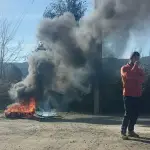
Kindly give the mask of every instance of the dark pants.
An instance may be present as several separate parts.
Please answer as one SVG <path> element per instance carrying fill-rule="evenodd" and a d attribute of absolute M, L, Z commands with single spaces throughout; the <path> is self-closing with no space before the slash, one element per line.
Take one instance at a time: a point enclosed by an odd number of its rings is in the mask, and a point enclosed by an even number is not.
<path fill-rule="evenodd" d="M 124 98 L 123 96 L 124 106 L 125 112 L 124 117 L 122 123 L 121 131 L 122 133 L 126 133 L 127 127 L 128 129 L 128 131 L 134 131 L 134 127 L 137 121 L 139 114 L 139 104 L 140 100 L 139 100 L 140 98 L 139 97 L 135 97 L 125 96 Z"/>

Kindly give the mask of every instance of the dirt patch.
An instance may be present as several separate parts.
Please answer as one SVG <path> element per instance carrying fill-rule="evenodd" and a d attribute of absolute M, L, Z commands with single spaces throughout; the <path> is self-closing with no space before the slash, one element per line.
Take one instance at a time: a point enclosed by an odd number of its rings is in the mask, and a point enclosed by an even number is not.
<path fill-rule="evenodd" d="M 77 114 L 61 114 L 62 118 L 53 119 L 40 121 L 30 120 L 13 120 L 5 119 L 1 114 L 0 119 L 0 150 L 59 150 L 57 149 L 66 150 L 150 150 L 150 120 L 146 118 L 142 118 L 139 122 L 139 125 L 137 126 L 137 130 L 142 137 L 139 139 L 134 139 L 127 141 L 123 141 L 120 137 L 120 128 L 121 118 L 112 116 L 97 116 Z"/>

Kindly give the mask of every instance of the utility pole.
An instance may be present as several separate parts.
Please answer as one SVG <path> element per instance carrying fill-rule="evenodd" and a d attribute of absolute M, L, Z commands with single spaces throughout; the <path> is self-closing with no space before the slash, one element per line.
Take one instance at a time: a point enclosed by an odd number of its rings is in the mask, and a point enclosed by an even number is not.
<path fill-rule="evenodd" d="M 94 8 L 97 9 L 100 2 L 99 1 L 101 0 L 94 0 Z"/>
<path fill-rule="evenodd" d="M 101 94 L 102 90 L 101 86 L 102 88 L 102 80 L 103 76 L 102 65 L 102 41 L 100 44 L 96 44 L 95 50 L 96 48 L 96 53 L 99 54 L 95 59 L 95 67 L 96 73 L 93 86 L 93 91 L 94 107 L 94 114 L 97 114 L 102 113 L 102 99 Z"/>
<path fill-rule="evenodd" d="M 99 43 L 98 46 L 96 48 L 99 54 L 98 58 L 97 59 L 99 60 L 97 60 L 99 63 L 98 68 L 96 68 L 97 70 L 96 69 L 97 73 L 96 78 L 94 84 L 93 91 L 94 107 L 94 113 L 95 115 L 101 113 L 102 113 L 101 107 L 101 103 L 102 99 L 100 95 L 101 90 L 100 86 L 102 85 L 100 85 L 102 81 L 102 77 L 100 77 L 100 74 L 102 74 L 102 40 L 100 45 Z M 95 4 L 93 5 L 95 5 L 95 9 L 97 9 L 98 5 L 98 0 L 95 0 Z"/>

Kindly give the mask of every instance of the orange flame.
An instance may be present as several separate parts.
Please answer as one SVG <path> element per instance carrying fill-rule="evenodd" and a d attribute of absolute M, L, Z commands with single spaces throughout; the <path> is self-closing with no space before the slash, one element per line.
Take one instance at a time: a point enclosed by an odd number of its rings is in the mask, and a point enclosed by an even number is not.
<path fill-rule="evenodd" d="M 25 115 L 25 116 L 29 114 L 33 115 L 35 112 L 36 106 L 35 99 L 34 98 L 30 98 L 30 100 L 28 104 L 26 103 L 17 103 L 13 104 L 7 108 L 4 112 L 6 116 L 7 116 L 12 113 L 17 113 L 20 114 L 18 113 Z"/>

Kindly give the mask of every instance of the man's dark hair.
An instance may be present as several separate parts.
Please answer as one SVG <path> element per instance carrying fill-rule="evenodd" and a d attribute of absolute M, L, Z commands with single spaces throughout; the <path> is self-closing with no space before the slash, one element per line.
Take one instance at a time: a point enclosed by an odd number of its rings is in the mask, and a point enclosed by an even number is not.
<path fill-rule="evenodd" d="M 135 51 L 131 54 L 130 59 L 131 59 L 136 56 L 140 57 L 140 53 L 136 51 Z"/>

